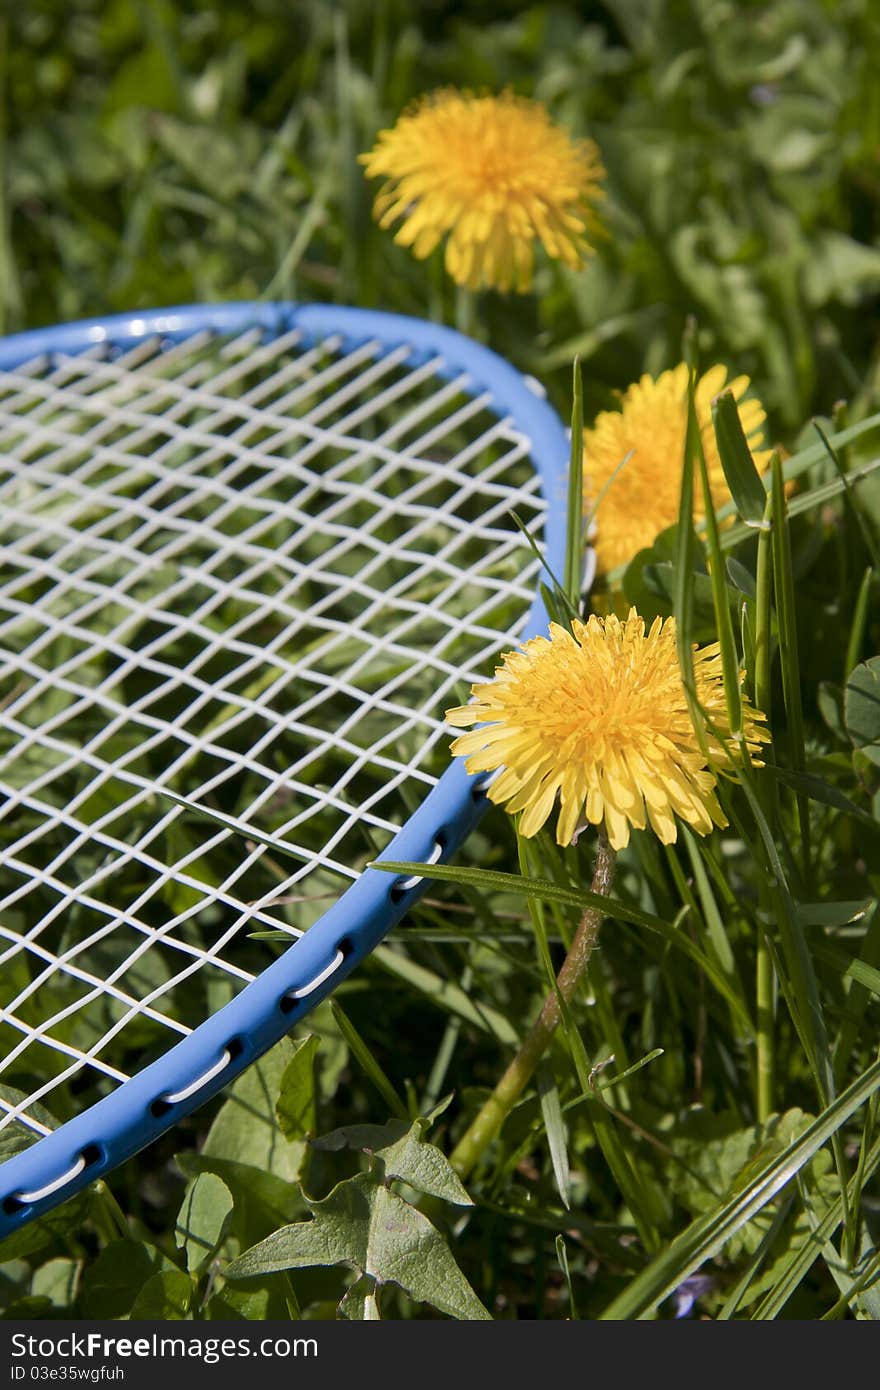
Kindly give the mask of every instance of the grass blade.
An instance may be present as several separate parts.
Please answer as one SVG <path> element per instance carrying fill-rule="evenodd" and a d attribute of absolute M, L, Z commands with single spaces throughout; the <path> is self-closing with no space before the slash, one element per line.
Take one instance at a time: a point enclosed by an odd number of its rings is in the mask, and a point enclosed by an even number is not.
<path fill-rule="evenodd" d="M 739 673 L 739 661 L 735 643 L 730 604 L 725 576 L 725 568 L 720 546 L 718 525 L 715 514 L 706 461 L 699 430 L 694 428 L 696 460 L 699 472 L 703 497 L 710 573 L 717 634 L 720 647 L 725 701 L 733 742 L 738 742 L 742 729 L 742 708 Z"/>
<path fill-rule="evenodd" d="M 579 608 L 571 603 L 565 585 L 560 582 L 547 563 L 546 558 L 525 523 L 515 511 L 510 513 L 512 520 L 526 540 L 535 557 L 539 560 L 542 568 L 549 578 L 552 586 L 549 590 L 542 583 L 541 587 L 550 618 L 563 623 L 579 616 Z"/>
<path fill-rule="evenodd" d="M 873 990 L 880 996 L 880 939 L 880 903 L 874 910 L 861 945 L 858 961 L 847 961 L 844 972 L 853 982 L 849 990 L 844 1014 L 833 1049 L 833 1059 L 835 1074 L 840 1076 L 848 1065 L 860 1032 L 863 1016 L 869 1002 L 869 995 Z M 867 971 L 876 972 L 877 978 L 866 975 Z"/>
<path fill-rule="evenodd" d="M 330 1007 L 335 1021 L 350 1050 L 387 1104 L 392 1115 L 399 1119 L 406 1121 L 410 1118 L 406 1107 L 368 1047 L 351 1021 L 341 1008 L 336 1000 L 330 1000 Z"/>
<path fill-rule="evenodd" d="M 556 1080 L 548 1063 L 544 1061 L 539 1066 L 536 1073 L 536 1079 L 541 1111 L 548 1143 L 555 1182 L 561 1200 L 567 1211 L 570 1207 L 570 1191 L 571 1185 L 566 1133 Z"/>
<path fill-rule="evenodd" d="M 786 480 L 792 480 L 799 477 L 826 457 L 826 445 L 821 442 L 803 447 L 785 461 L 784 472 Z M 829 443 L 840 451 L 864 436 L 880 429 L 880 411 L 860 421 L 841 430 L 835 430 L 827 437 Z M 736 512 L 736 504 L 732 499 L 718 510 L 719 520 L 725 520 Z M 837 477 L 830 483 L 834 490 L 831 495 L 839 495 L 844 486 Z M 861 470 L 846 470 L 851 485 Z M 737 529 L 740 541 L 747 528 L 740 525 Z M 880 458 L 869 465 L 870 470 L 880 466 Z M 801 498 L 814 496 L 816 491 L 802 493 Z"/>
<path fill-rule="evenodd" d="M 570 1313 L 571 1320 L 578 1320 L 578 1315 L 564 1239 L 562 1235 L 558 1234 L 555 1241 L 556 1254 L 565 1281 L 569 1299 Z"/>
<path fill-rule="evenodd" d="M 571 444 L 567 507 L 567 524 L 563 587 L 569 602 L 576 612 L 580 611 L 582 580 L 583 543 L 583 393 L 580 360 L 576 356 L 573 366 L 573 398 L 571 428 Z"/>
<path fill-rule="evenodd" d="M 746 1036 L 753 1036 L 754 1027 L 741 999 L 717 964 L 685 933 L 662 918 L 613 897 L 605 898 L 585 890 L 566 887 L 542 878 L 528 878 L 504 872 L 484 870 L 448 865 L 434 865 L 411 862 L 374 861 L 370 866 L 384 871 L 436 878 L 445 881 L 481 887 L 559 903 L 573 908 L 598 907 L 609 917 L 641 927 L 661 936 L 669 944 L 689 956 L 731 1006 L 735 1014 L 738 1026 Z"/>
<path fill-rule="evenodd" d="M 793 1197 L 789 1196 L 781 1202 L 779 1209 L 761 1241 L 744 1273 L 725 1300 L 717 1316 L 717 1320 L 727 1320 L 731 1319 L 748 1291 L 749 1287 L 760 1271 L 791 1210 Z"/>
<path fill-rule="evenodd" d="M 842 495 L 846 490 L 843 480 L 838 476 L 793 497 L 788 506 L 789 516 L 794 517 L 815 509 Z M 745 523 L 726 528 L 722 535 L 722 550 L 734 549 L 754 533 Z M 880 468 L 880 456 L 858 467 L 847 474 L 850 489 L 875 474 Z M 719 508 L 718 513 L 719 520 L 723 520 L 732 510 L 732 504 L 727 504 L 727 508 Z M 788 480 L 793 476 L 787 465 L 783 474 Z"/>
<path fill-rule="evenodd" d="M 763 528 L 767 493 L 756 467 L 740 421 L 736 401 L 730 389 L 723 391 L 713 405 L 713 422 L 722 468 L 732 497 L 740 516 L 745 523 Z"/>
<path fill-rule="evenodd" d="M 674 576 L 673 609 L 676 621 L 677 649 L 684 687 L 694 725 L 698 731 L 702 731 L 702 721 L 695 693 L 692 642 L 693 620 L 693 577 L 698 543 L 693 520 L 694 498 L 694 467 L 696 454 L 699 447 L 699 431 L 694 402 L 694 385 L 695 373 L 692 368 L 689 376 L 688 395 L 688 416 L 681 481 Z"/>
<path fill-rule="evenodd" d="M 842 461 L 818 422 L 813 420 L 813 427 L 822 442 L 828 456 L 832 462 L 843 487 L 843 495 L 846 509 L 858 528 L 874 568 L 880 568 L 880 556 L 875 539 L 864 516 L 856 494 L 852 488 Z"/>
<path fill-rule="evenodd" d="M 874 832 L 880 833 L 880 824 L 871 814 L 860 807 L 836 787 L 816 774 L 807 772 L 794 772 L 773 765 L 768 762 L 764 771 L 787 787 L 819 803 L 843 812 Z"/>
<path fill-rule="evenodd" d="M 604 1319 L 628 1319 L 648 1316 L 680 1283 L 720 1250 L 729 1238 L 774 1199 L 840 1128 L 880 1088 L 880 1061 L 876 1061 L 813 1122 L 809 1127 L 732 1199 L 704 1217 L 697 1219 L 669 1244 L 600 1315 Z"/>
<path fill-rule="evenodd" d="M 774 454 L 772 465 L 772 492 L 774 581 L 779 631 L 779 651 L 784 700 L 790 739 L 790 753 L 794 771 L 803 774 L 806 766 L 804 723 L 802 707 L 795 604 L 794 580 L 788 519 L 782 469 L 778 454 Z M 809 808 L 805 796 L 796 793 L 800 829 L 804 879 L 809 889 L 812 878 Z"/>
<path fill-rule="evenodd" d="M 869 565 L 864 572 L 859 589 L 851 623 L 843 674 L 844 685 L 860 660 L 867 622 L 872 581 L 877 570 Z"/>
<path fill-rule="evenodd" d="M 802 1282 L 820 1254 L 825 1240 L 833 1236 L 842 1219 L 842 1201 L 839 1195 L 833 1201 L 815 1229 L 809 1232 L 806 1236 L 791 1252 L 779 1273 L 773 1288 L 766 1294 L 762 1302 L 753 1314 L 753 1320 L 768 1320 L 776 1318 Z M 872 1176 L 880 1164 L 880 1140 L 868 1152 L 864 1168 L 864 1181 Z M 857 1196 L 857 1176 L 851 1182 L 848 1197 L 851 1204 Z"/>
<path fill-rule="evenodd" d="M 519 1039 L 516 1031 L 503 1014 L 467 994 L 459 985 L 442 977 L 423 965 L 417 963 L 390 946 L 378 946 L 372 957 L 384 969 L 416 990 L 429 1002 L 452 1016 L 487 1033 L 503 1045 L 515 1045 Z"/>

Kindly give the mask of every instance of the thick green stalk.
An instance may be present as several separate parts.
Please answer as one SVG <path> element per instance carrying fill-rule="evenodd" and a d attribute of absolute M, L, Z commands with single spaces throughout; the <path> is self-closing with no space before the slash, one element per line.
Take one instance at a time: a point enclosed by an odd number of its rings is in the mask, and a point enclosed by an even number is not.
<path fill-rule="evenodd" d="M 466 1178 L 502 1127 L 505 1120 L 528 1084 L 560 1021 L 562 1001 L 570 1003 L 588 965 L 605 914 L 600 908 L 590 907 L 584 911 L 569 951 L 556 979 L 555 986 L 545 1000 L 538 1018 L 496 1086 L 453 1151 L 450 1160 L 461 1176 Z M 612 888 L 616 854 L 600 832 L 591 892 L 607 898 Z"/>
<path fill-rule="evenodd" d="M 765 1122 L 774 1109 L 775 1032 L 774 1009 L 774 976 L 772 959 L 764 926 L 758 926 L 756 965 L 756 1110 L 759 1123 Z M 764 518 L 767 528 L 759 534 L 756 577 L 754 694 L 756 707 L 769 719 L 771 711 L 771 630 L 772 542 L 770 526 L 771 506 L 769 502 Z M 765 813 L 770 819 L 776 791 L 774 780 L 765 774 L 759 780 L 758 792 Z M 766 914 L 770 906 L 767 885 L 762 876 L 759 885 L 759 901 Z"/>
<path fill-rule="evenodd" d="M 756 1107 L 758 1123 L 764 1123 L 773 1112 L 775 1084 L 775 1037 L 774 982 L 773 965 L 764 927 L 760 926 L 757 944 L 756 973 Z"/>

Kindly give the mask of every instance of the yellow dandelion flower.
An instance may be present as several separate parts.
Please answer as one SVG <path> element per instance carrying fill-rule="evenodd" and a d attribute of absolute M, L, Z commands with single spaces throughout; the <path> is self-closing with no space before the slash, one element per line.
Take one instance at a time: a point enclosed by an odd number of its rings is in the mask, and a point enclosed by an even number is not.
<path fill-rule="evenodd" d="M 701 835 L 727 823 L 715 794 L 716 770 L 731 764 L 723 743 L 730 731 L 724 695 L 719 644 L 694 649 L 696 695 L 706 714 L 705 753 L 692 721 L 677 656 L 674 619 L 656 619 L 646 634 L 644 621 L 632 608 L 627 618 L 590 616 L 586 623 L 574 620 L 571 631 L 551 622 L 549 638 L 532 638 L 518 651 L 505 654 L 492 682 L 472 687 L 477 702 L 447 711 L 446 719 L 453 727 L 482 726 L 456 738 L 451 748 L 471 773 L 503 771 L 490 785 L 489 797 L 512 813 L 521 811 L 520 833 L 531 837 L 546 823 L 558 798 L 557 843 L 569 844 L 583 824 L 603 825 L 613 849 L 628 845 L 631 827 L 642 829 L 649 823 L 664 844 L 676 841 L 678 816 Z M 743 700 L 744 735 L 750 751 L 757 753 L 770 736 L 758 721 L 764 718 Z"/>
<path fill-rule="evenodd" d="M 444 89 L 429 95 L 399 119 L 392 129 L 380 132 L 374 150 L 360 157 L 369 176 L 386 178 L 374 203 L 374 215 L 383 228 L 403 219 L 395 239 L 425 259 L 446 236 L 445 265 L 454 281 L 473 290 L 483 286 L 526 291 L 532 282 L 534 241 L 539 241 L 549 256 L 576 270 L 590 251 L 588 236 L 596 226 L 593 211 L 603 171 L 596 146 L 589 140 L 575 140 L 552 122 L 543 104 L 505 92 L 498 97 Z"/>
<path fill-rule="evenodd" d="M 622 463 L 619 471 L 597 507 L 595 545 L 598 569 L 604 574 L 627 562 L 640 550 L 651 545 L 659 532 L 677 522 L 687 422 L 688 366 L 682 364 L 654 378 L 646 374 L 623 394 L 620 409 L 602 412 L 584 433 L 584 476 L 585 510 L 591 512 L 602 489 Z M 727 369 L 719 365 L 708 370 L 696 383 L 695 403 L 713 500 L 716 508 L 730 499 L 715 439 L 711 410 L 712 401 L 725 389 L 731 390 L 737 401 L 742 425 L 759 471 L 769 468 L 770 452 L 762 447 L 765 412 L 759 401 L 742 399 L 751 382 L 744 375 L 727 382 Z M 704 514 L 702 487 L 697 478 L 694 492 L 695 514 Z"/>

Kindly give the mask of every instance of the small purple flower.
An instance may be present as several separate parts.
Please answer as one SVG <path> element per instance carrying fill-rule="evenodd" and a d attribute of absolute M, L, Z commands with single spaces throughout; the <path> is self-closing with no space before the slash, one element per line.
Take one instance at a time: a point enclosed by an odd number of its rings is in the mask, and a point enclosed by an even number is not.
<path fill-rule="evenodd" d="M 675 1304 L 675 1319 L 679 1320 L 690 1316 L 695 1304 L 696 1300 L 712 1290 L 716 1282 L 711 1276 L 700 1274 L 693 1274 L 685 1279 L 676 1289 L 672 1296 Z"/>

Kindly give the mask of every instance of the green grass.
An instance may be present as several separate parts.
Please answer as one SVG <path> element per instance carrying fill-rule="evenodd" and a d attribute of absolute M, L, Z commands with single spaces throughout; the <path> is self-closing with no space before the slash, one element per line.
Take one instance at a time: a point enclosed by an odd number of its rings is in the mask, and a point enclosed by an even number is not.
<path fill-rule="evenodd" d="M 880 26 L 869 2 L 745 4 L 725 24 L 704 0 L 580 7 L 536 5 L 503 19 L 492 6 L 330 5 L 267 1 L 251 16 L 233 6 L 75 2 L 7 16 L 0 53 L 6 108 L 0 241 L 0 300 L 6 330 L 102 312 L 190 300 L 284 296 L 372 305 L 455 322 L 463 309 L 438 265 L 417 263 L 370 222 L 370 194 L 354 158 L 411 98 L 437 84 L 515 89 L 542 98 L 569 128 L 597 139 L 608 170 L 607 239 L 578 276 L 543 264 L 530 297 L 479 296 L 469 307 L 473 331 L 544 381 L 565 418 L 572 416 L 571 364 L 579 354 L 585 424 L 636 377 L 677 363 L 689 315 L 699 324 L 688 350 L 751 375 L 797 490 L 786 498 L 778 468 L 768 496 L 749 470 L 733 411 L 721 404 L 715 426 L 735 504 L 695 531 L 686 487 L 679 522 L 617 577 L 645 619 L 676 613 L 682 645 L 721 639 L 733 727 L 742 687 L 768 714 L 774 739 L 764 767 L 746 767 L 721 784 L 730 828 L 704 840 L 685 832 L 668 851 L 641 833 L 624 853 L 591 970 L 535 1080 L 469 1178 L 464 1206 L 445 1162 L 534 1018 L 590 893 L 592 837 L 563 852 L 545 835 L 519 846 L 510 819 L 494 808 L 395 935 L 294 1036 L 316 1035 L 317 1047 L 283 1045 L 219 1100 L 91 1191 L 0 1249 L 0 1301 L 9 1316 L 337 1316 L 366 1316 L 476 1315 L 474 1298 L 496 1318 L 673 1317 L 675 1289 L 697 1268 L 708 1278 L 697 1309 L 711 1319 L 878 1317 L 878 1002 L 880 998 L 880 723 L 871 713 L 880 649 L 880 364 L 870 322 L 880 284 L 880 104 L 872 78 L 880 60 Z M 397 1251 L 352 1268 L 309 1264 L 302 1233 L 288 1271 L 225 1279 L 231 1261 L 289 1224 L 300 1227 L 335 1187 L 353 1211 L 376 1211 L 385 1176 L 413 1240 L 429 1217 L 460 1270 L 404 1290 L 381 1282 Z M 353 1249 L 356 1232 L 331 1202 L 320 1211 L 339 1250 Z M 570 603 L 577 588 L 577 525 L 571 524 L 562 587 Z M 699 489 L 704 469 L 693 430 L 688 464 Z"/>

